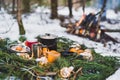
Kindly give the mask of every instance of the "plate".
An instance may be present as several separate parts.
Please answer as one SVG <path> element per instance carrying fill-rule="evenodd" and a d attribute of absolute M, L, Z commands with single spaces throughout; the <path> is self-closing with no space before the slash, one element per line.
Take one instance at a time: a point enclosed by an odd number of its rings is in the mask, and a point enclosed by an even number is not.
<path fill-rule="evenodd" d="M 26 46 L 19 44 L 13 44 L 9 46 L 9 50 L 12 52 L 19 53 L 26 53 L 30 52 L 30 48 Z"/>

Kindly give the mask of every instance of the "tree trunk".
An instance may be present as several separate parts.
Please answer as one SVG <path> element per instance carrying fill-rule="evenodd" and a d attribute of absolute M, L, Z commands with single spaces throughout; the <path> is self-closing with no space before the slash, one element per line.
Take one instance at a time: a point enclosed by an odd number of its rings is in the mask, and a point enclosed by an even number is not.
<path fill-rule="evenodd" d="M 43 6 L 41 5 L 44 4 L 44 1 L 42 0 L 38 0 L 39 6 Z"/>
<path fill-rule="evenodd" d="M 1 12 L 1 7 L 2 3 L 1 5 L 1 0 L 0 1 L 0 10 Z"/>
<path fill-rule="evenodd" d="M 81 4 L 80 5 L 80 0 L 73 0 L 73 3 L 72 4 L 74 8 L 76 11 L 80 8 Z"/>
<path fill-rule="evenodd" d="M 13 0 L 12 3 L 12 13 L 15 13 L 15 0 Z"/>
<path fill-rule="evenodd" d="M 17 0 L 17 20 L 19 28 L 19 33 L 20 35 L 24 35 L 25 33 L 24 27 L 22 21 L 21 13 L 22 9 L 21 10 L 22 6 L 22 0 Z"/>
<path fill-rule="evenodd" d="M 51 17 L 49 18 L 53 19 L 58 18 L 57 8 L 58 4 L 58 0 L 51 0 Z"/>
<path fill-rule="evenodd" d="M 30 12 L 30 0 L 24 0 L 22 1 L 24 8 L 24 12 Z"/>
<path fill-rule="evenodd" d="M 73 17 L 72 10 L 72 0 L 68 0 L 68 4 L 69 12 L 69 17 Z"/>

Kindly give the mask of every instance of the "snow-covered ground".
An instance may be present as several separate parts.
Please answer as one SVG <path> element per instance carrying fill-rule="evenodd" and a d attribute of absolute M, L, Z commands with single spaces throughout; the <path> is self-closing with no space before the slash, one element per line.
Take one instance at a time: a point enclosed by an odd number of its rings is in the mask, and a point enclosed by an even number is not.
<path fill-rule="evenodd" d="M 85 44 L 86 46 L 90 48 L 94 48 L 97 53 L 99 53 L 104 56 L 116 56 L 120 57 L 120 43 L 114 44 L 112 42 L 108 42 L 106 47 L 105 48 L 103 44 L 92 41 L 86 38 L 82 38 L 77 36 L 66 33 L 66 29 L 60 26 L 60 21 L 58 20 L 50 20 L 49 17 L 50 13 L 49 9 L 40 7 L 38 7 L 35 11 L 34 13 L 28 14 L 24 14 L 22 17 L 24 25 L 26 32 L 25 36 L 26 36 L 28 40 L 31 40 L 35 38 L 36 36 L 45 34 L 46 33 L 54 34 L 58 36 L 59 37 L 65 37 L 78 42 L 81 44 Z M 4 38 L 8 37 L 12 40 L 18 40 L 19 36 L 19 31 L 18 26 L 16 21 L 11 14 L 6 13 L 2 8 L 2 11 L 0 13 L 0 37 Z M 107 10 L 107 18 L 114 19 L 119 19 L 120 21 L 120 12 L 117 13 L 119 14 L 115 14 L 114 11 L 111 10 Z M 110 23 L 109 25 L 106 21 L 101 23 L 101 24 L 106 26 L 104 27 L 107 29 L 120 29 L 120 23 L 112 25 Z M 106 79 L 107 80 L 119 80 L 120 78 L 119 73 L 120 75 L 120 67 L 114 74 Z M 81 8 L 76 11 L 73 8 L 73 12 L 74 18 L 78 20 L 82 14 L 82 10 Z M 68 15 L 68 8 L 61 8 L 63 9 L 59 9 L 58 14 Z M 119 38 L 120 32 L 118 33 L 113 32 L 115 33 L 107 33 L 110 35 L 115 38 L 119 41 L 120 41 L 120 36 Z M 90 8 L 86 8 L 86 14 L 90 13 L 91 12 L 96 12 L 96 14 L 98 10 L 94 8 L 92 8 L 88 7 Z"/>

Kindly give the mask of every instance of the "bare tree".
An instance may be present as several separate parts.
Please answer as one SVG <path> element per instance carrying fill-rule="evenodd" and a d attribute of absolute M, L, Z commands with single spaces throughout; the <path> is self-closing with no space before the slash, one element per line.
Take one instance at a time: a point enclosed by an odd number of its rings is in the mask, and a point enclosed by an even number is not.
<path fill-rule="evenodd" d="M 23 11 L 26 12 L 30 12 L 30 1 L 32 0 L 22 0 L 23 5 L 24 9 Z"/>
<path fill-rule="evenodd" d="M 6 0 L 0 0 L 0 11 L 2 6 L 3 7 L 6 8 L 5 1 Z"/>
<path fill-rule="evenodd" d="M 0 1 L 0 11 L 1 9 L 1 0 Z"/>
<path fill-rule="evenodd" d="M 69 17 L 73 17 L 72 10 L 72 0 L 68 0 L 68 4 L 69 12 Z"/>
<path fill-rule="evenodd" d="M 58 14 L 57 10 L 58 4 L 58 0 L 51 0 L 51 19 L 53 19 L 58 18 Z"/>
<path fill-rule="evenodd" d="M 21 15 L 22 7 L 22 0 L 17 0 L 17 20 L 19 28 L 19 33 L 20 35 L 24 35 L 25 34 L 25 30 L 23 24 Z"/>
<path fill-rule="evenodd" d="M 15 13 L 15 1 L 17 0 L 12 0 L 12 13 Z"/>

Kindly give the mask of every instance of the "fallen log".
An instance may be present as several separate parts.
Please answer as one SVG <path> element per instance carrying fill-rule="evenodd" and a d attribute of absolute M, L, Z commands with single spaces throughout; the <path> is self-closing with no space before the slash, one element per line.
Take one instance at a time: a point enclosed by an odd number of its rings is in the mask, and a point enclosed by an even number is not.
<path fill-rule="evenodd" d="M 108 42 L 108 41 L 112 41 L 116 43 L 120 43 L 120 42 L 119 42 L 115 39 L 107 34 L 106 35 L 105 33 L 103 38 Z"/>
<path fill-rule="evenodd" d="M 78 30 L 76 26 L 75 27 L 75 23 L 66 23 L 62 22 L 59 24 L 63 27 L 67 29 L 66 32 L 72 34 L 82 37 L 89 38 L 91 40 L 98 42 L 107 43 L 105 42 L 111 41 L 116 43 L 120 43 L 118 41 L 109 35 L 104 32 L 120 32 L 120 29 L 101 29 L 102 33 L 102 37 L 98 40 L 92 39 L 88 36 L 82 35 L 77 33 L 76 35 L 76 31 Z M 102 26 L 101 24 L 100 26 Z"/>
<path fill-rule="evenodd" d="M 105 32 L 120 32 L 120 29 L 105 29 Z"/>

